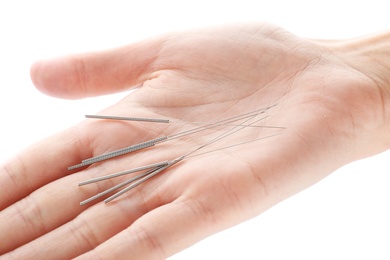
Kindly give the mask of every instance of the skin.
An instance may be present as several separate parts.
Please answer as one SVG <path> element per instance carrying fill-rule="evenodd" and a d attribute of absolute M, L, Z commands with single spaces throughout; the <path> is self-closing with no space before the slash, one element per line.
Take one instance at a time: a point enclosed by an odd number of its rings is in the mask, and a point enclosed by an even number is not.
<path fill-rule="evenodd" d="M 96 164 L 80 171 L 68 171 L 67 167 L 79 163 L 84 159 L 146 140 L 183 131 L 197 126 L 190 123 L 165 125 L 148 123 L 88 120 L 55 135 L 27 149 L 0 167 L 0 259 L 165 259 L 208 236 L 258 215 L 279 202 L 314 184 L 345 164 L 387 150 L 390 144 L 389 109 L 388 53 L 389 37 L 383 34 L 347 41 L 320 41 L 300 38 L 280 28 L 266 24 L 252 24 L 169 34 L 108 51 L 69 56 L 36 63 L 31 68 L 32 80 L 39 90 L 49 95 L 64 98 L 83 98 L 138 88 L 121 101 L 101 112 L 101 114 L 164 118 L 189 122 L 204 121 L 213 122 L 276 104 L 268 112 L 268 117 L 262 122 L 269 126 L 283 126 L 287 129 L 248 127 L 212 145 L 207 149 L 213 149 L 277 133 L 281 134 L 268 138 L 194 157 L 184 160 L 108 204 L 98 201 L 79 207 L 79 202 L 96 194 L 129 177 L 123 177 L 81 187 L 76 184 L 87 179 L 167 159 L 174 159 L 225 132 L 228 126 L 212 129 L 192 137 L 188 136 L 141 152 Z"/>

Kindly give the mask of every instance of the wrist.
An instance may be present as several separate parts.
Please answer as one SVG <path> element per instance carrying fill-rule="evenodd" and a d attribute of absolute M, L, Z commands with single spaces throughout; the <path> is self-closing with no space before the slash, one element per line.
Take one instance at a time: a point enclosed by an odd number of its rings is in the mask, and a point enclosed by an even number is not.
<path fill-rule="evenodd" d="M 342 102 L 344 106 L 344 111 L 348 111 L 350 118 L 350 135 L 353 136 L 353 148 L 354 159 L 358 159 L 376 154 L 384 151 L 390 148 L 390 32 L 368 36 L 350 40 L 330 41 L 316 41 L 320 46 L 324 47 L 326 51 L 334 62 L 333 66 L 338 63 L 343 67 L 342 77 L 347 84 L 337 84 L 345 95 Z M 342 125 L 341 128 L 345 130 Z"/>
<path fill-rule="evenodd" d="M 390 31 L 388 32 L 382 33 L 340 42 L 335 44 L 332 48 L 337 56 L 341 58 L 346 64 L 367 76 L 373 80 L 377 86 L 381 88 L 382 90 L 390 93 Z"/>
<path fill-rule="evenodd" d="M 365 155 L 371 155 L 386 150 L 390 148 L 390 31 L 384 33 L 343 41 L 329 43 L 331 52 L 341 59 L 344 64 L 360 73 L 372 81 L 372 84 L 366 84 L 365 89 L 366 89 L 365 98 L 362 98 L 360 106 L 366 108 L 369 112 L 365 118 L 367 125 L 370 125 L 365 132 L 366 141 L 362 148 L 367 148 L 371 151 Z M 376 97 L 374 99 L 369 96 Z"/>

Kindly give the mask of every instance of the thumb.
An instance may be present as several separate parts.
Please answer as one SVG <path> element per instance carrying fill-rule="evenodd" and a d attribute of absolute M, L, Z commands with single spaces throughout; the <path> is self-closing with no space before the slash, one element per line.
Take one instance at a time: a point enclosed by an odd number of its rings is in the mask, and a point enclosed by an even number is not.
<path fill-rule="evenodd" d="M 107 51 L 92 53 L 73 55 L 45 61 L 40 61 L 33 64 L 30 71 L 32 80 L 35 86 L 42 92 L 49 95 L 63 98 L 74 99 L 119 92 L 141 83 L 148 79 L 153 69 L 153 64 L 164 42 L 164 38 L 159 38 L 150 40 Z"/>

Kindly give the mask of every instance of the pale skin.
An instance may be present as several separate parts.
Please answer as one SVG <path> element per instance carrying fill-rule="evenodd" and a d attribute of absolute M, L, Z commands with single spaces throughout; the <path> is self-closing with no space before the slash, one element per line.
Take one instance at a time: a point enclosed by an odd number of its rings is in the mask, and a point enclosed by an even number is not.
<path fill-rule="evenodd" d="M 211 139 L 222 130 L 208 131 L 194 139 L 183 139 L 138 153 L 91 166 L 80 171 L 68 171 L 67 167 L 78 163 L 83 159 L 165 134 L 172 134 L 182 130 L 182 125 L 158 126 L 145 123 L 114 122 L 87 120 L 28 148 L 0 166 L 0 259 L 165 259 L 208 236 L 258 215 L 279 202 L 314 184 L 345 164 L 386 150 L 390 147 L 389 94 L 389 37 L 386 33 L 347 41 L 319 41 L 300 38 L 275 26 L 264 24 L 254 24 L 172 33 L 116 49 L 95 53 L 74 55 L 35 63 L 31 69 L 31 77 L 38 89 L 47 94 L 63 98 L 82 98 L 138 88 L 117 104 L 105 109 L 101 114 L 177 119 L 189 121 L 214 121 L 275 104 L 265 122 L 269 125 L 287 127 L 280 135 L 185 160 L 108 204 L 99 201 L 79 207 L 79 202 L 111 186 L 121 180 L 113 180 L 82 187 L 76 186 L 79 181 L 166 159 L 172 159 Z M 221 140 L 218 145 L 223 146 L 249 137 L 254 138 L 276 131 L 271 129 L 252 128 L 238 133 L 229 140 Z"/>

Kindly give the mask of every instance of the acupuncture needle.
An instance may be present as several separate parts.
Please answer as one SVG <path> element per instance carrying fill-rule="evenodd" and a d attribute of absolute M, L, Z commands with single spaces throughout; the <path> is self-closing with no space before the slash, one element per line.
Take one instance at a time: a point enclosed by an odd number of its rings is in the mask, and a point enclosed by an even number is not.
<path fill-rule="evenodd" d="M 168 166 L 168 161 L 163 161 L 158 163 L 153 164 L 154 168 L 149 170 L 130 179 L 118 184 L 83 201 L 79 203 L 82 206 L 107 194 L 115 190 L 123 187 L 129 184 L 134 181 L 139 179 L 155 171 L 164 166 Z M 207 154 L 242 145 L 269 138 L 282 134 L 280 133 L 274 134 L 259 138 L 240 143 L 222 147 L 217 149 L 212 150 L 201 153 L 190 155 L 185 158 L 186 159 Z M 130 170 L 112 174 L 92 179 L 79 183 L 79 187 L 80 186 L 116 177 L 126 174 L 133 173 L 139 171 L 141 167 L 135 168 Z"/>
<path fill-rule="evenodd" d="M 157 168 L 159 167 L 168 165 L 170 163 L 167 161 L 164 161 L 156 163 L 147 165 L 120 172 L 107 175 L 87 180 L 79 183 L 79 187 L 84 185 L 109 179 L 136 172 L 152 168 Z M 229 135 L 234 133 L 235 132 L 231 133 L 224 133 L 224 135 L 221 135 L 217 138 L 212 140 L 212 142 L 215 142 Z M 212 143 L 210 142 L 207 143 L 197 148 L 194 152 Z M 187 154 L 182 156 L 187 157 L 190 156 Z M 241 130 L 240 128 L 239 130 L 235 130 L 237 131 Z"/>
<path fill-rule="evenodd" d="M 241 130 L 247 127 L 248 126 L 236 126 L 229 130 L 228 130 L 215 138 L 209 141 L 190 152 L 184 155 L 184 157 L 186 157 L 201 149 L 218 141 Z M 252 125 L 268 117 L 268 114 L 267 116 L 260 118 L 249 124 L 250 125 Z M 243 123 L 245 123 L 249 121 L 258 115 L 259 114 L 257 114 L 252 117 L 245 120 Z"/>
<path fill-rule="evenodd" d="M 117 116 L 99 115 L 85 115 L 86 118 L 101 119 L 119 120 L 132 121 L 146 122 L 159 123 L 170 123 L 170 120 L 168 119 L 150 118 L 132 117 Z"/>
<path fill-rule="evenodd" d="M 144 177 L 133 183 L 127 187 L 104 200 L 105 203 L 107 203 L 118 197 L 128 191 L 139 185 L 161 172 L 179 162 L 185 159 L 185 158 L 209 145 L 214 143 L 220 140 L 241 130 L 245 128 L 246 127 L 234 127 L 225 132 L 202 145 L 171 161 L 167 165 L 154 170 L 152 173 L 150 173 Z M 253 116 L 253 117 L 246 120 L 243 122 L 245 123 L 255 117 L 256 115 Z M 258 119 L 251 123 L 252 124 L 253 124 L 263 119 Z"/>
<path fill-rule="evenodd" d="M 180 120 L 173 121 L 173 120 L 168 119 L 154 118 L 134 117 L 119 116 L 105 115 L 85 115 L 86 118 L 97 119 L 113 120 L 128 121 L 148 122 L 155 123 L 173 123 L 194 124 L 206 124 L 206 122 L 188 122 Z M 277 105 L 275 103 L 274 105 L 263 108 L 253 111 L 237 116 L 238 117 L 244 116 L 259 112 L 260 111 L 266 111 L 275 106 Z M 225 119 L 228 120 L 233 119 L 237 117 L 232 117 L 234 118 Z M 221 120 L 223 121 L 216 122 L 219 123 L 224 121 L 226 120 Z"/>
<path fill-rule="evenodd" d="M 107 203 L 111 201 L 130 190 L 146 181 L 154 176 L 170 167 L 184 159 L 184 157 L 182 156 L 180 157 L 175 159 L 169 162 L 169 164 L 156 169 L 147 175 L 131 184 L 127 187 L 104 200 L 105 203 Z"/>
<path fill-rule="evenodd" d="M 87 180 L 88 181 L 83 181 L 79 183 L 79 186 L 81 186 L 92 183 L 117 177 L 128 174 L 141 171 L 148 169 L 157 167 L 162 166 L 164 166 L 168 164 L 168 161 L 164 161 L 160 162 L 143 166 L 120 172 L 107 175 L 103 176 L 104 177 L 99 177 Z"/>
<path fill-rule="evenodd" d="M 121 172 L 112 174 L 97 178 L 92 179 L 82 182 L 79 183 L 79 187 L 80 186 L 107 179 L 117 177 L 123 175 L 148 169 L 155 167 L 163 166 L 164 164 L 168 164 L 168 162 L 166 161 L 162 161 L 164 162 L 161 162 L 144 166 Z M 219 135 L 219 139 L 222 135 L 223 138 L 226 134 L 226 132 L 221 135 Z M 263 119 L 259 119 L 254 122 L 257 122 Z M 253 115 L 252 118 L 256 116 L 257 115 Z M 251 119 L 251 118 L 247 120 L 245 121 L 247 121 Z M 213 139 L 214 143 L 215 142 L 214 140 L 216 139 Z M 205 144 L 208 145 L 209 143 Z M 204 145 L 200 146 L 203 147 Z M 242 126 L 241 130 L 243 128 Z"/>
<path fill-rule="evenodd" d="M 226 146 L 211 150 L 200 153 L 195 154 L 187 156 L 186 159 L 195 157 L 211 153 L 227 149 L 238 146 L 254 142 L 265 139 L 273 137 L 279 135 L 283 134 L 281 133 L 276 133 L 271 135 L 265 136 L 247 141 L 238 143 L 237 144 L 233 144 L 228 146 Z"/>
<path fill-rule="evenodd" d="M 68 170 L 71 170 L 89 165 L 116 157 L 150 147 L 154 146 L 156 144 L 164 142 L 169 141 L 182 137 L 202 131 L 215 127 L 219 126 L 214 124 L 212 125 L 201 127 L 196 128 L 189 130 L 170 136 L 165 136 L 154 139 L 141 143 L 133 145 L 117 150 L 103 154 L 84 160 L 79 164 L 68 167 Z M 241 125 L 243 124 L 235 126 L 250 127 L 250 125 Z M 266 127 L 272 127 L 271 125 Z M 262 118 L 263 119 L 266 117 Z"/>
<path fill-rule="evenodd" d="M 68 167 L 68 170 L 71 170 L 89 165 L 102 161 L 116 157 L 122 155 L 143 149 L 154 146 L 156 143 L 166 139 L 168 137 L 164 136 L 141 143 L 130 146 L 117 150 L 107 153 L 94 157 L 84 160 L 80 163 L 79 164 Z"/>
<path fill-rule="evenodd" d="M 84 160 L 79 164 L 68 167 L 68 170 L 73 170 L 82 167 L 90 165 L 94 163 L 102 161 L 132 152 L 134 152 L 146 148 L 153 146 L 157 143 L 160 143 L 164 141 L 172 140 L 178 138 L 201 131 L 217 126 L 216 124 L 224 122 L 228 120 L 234 120 L 232 119 L 228 119 L 215 123 L 209 125 L 211 126 L 199 127 L 179 133 L 169 137 L 165 136 L 154 139 L 141 143 L 133 145 L 117 150 L 100 155 L 90 158 Z M 240 118 L 236 120 L 240 120 Z"/>
<path fill-rule="evenodd" d="M 113 158 L 118 156 L 133 152 L 153 146 L 156 144 L 164 142 L 173 140 L 179 138 L 202 131 L 222 125 L 225 125 L 225 123 L 212 123 L 212 124 L 187 130 L 180 133 L 169 136 L 165 136 L 154 139 L 144 142 L 133 145 L 117 150 L 100 155 L 90 158 L 82 160 L 82 163 L 72 166 L 68 168 L 70 170 L 88 165 L 98 162 Z M 236 121 L 240 120 L 243 118 L 235 119 L 233 120 Z M 243 125 L 235 125 L 238 126 L 245 126 Z M 254 115 L 249 115 L 252 116 Z M 250 116 L 245 116 L 248 117 Z M 249 125 L 244 125 L 247 126 Z"/>
<path fill-rule="evenodd" d="M 133 145 L 117 150 L 100 155 L 90 158 L 82 160 L 82 163 L 68 168 L 70 170 L 88 165 L 98 162 L 113 158 L 118 156 L 133 152 L 153 146 L 156 144 L 164 142 L 173 140 L 179 138 L 202 131 L 222 125 L 225 125 L 225 123 L 215 123 L 208 125 L 191 129 L 180 133 L 169 136 L 165 136 L 154 139 L 144 142 Z M 247 125 L 234 125 L 237 126 L 245 126 L 252 127 Z M 234 119 L 234 121 L 241 120 L 242 118 Z M 259 127 L 264 127 L 262 126 L 256 126 Z M 245 116 L 248 117 L 250 116 Z M 270 127 L 272 126 L 267 126 Z"/>
<path fill-rule="evenodd" d="M 244 114 L 234 117 L 223 120 L 203 126 L 188 130 L 168 137 L 166 136 L 147 141 L 107 153 L 97 156 L 83 160 L 80 164 L 75 165 L 68 167 L 68 170 L 71 170 L 89 165 L 98 162 L 113 158 L 122 155 L 139 150 L 153 146 L 158 143 L 168 141 L 192 134 L 212 128 L 230 123 L 243 119 L 247 117 L 252 117 L 254 113 L 261 114 L 266 112 L 267 110 L 275 105 L 269 107 L 261 109 Z M 254 125 L 240 125 L 236 125 L 234 126 L 250 127 Z M 148 119 L 143 118 L 134 118 L 140 121 L 144 121 Z M 258 127 L 278 128 L 280 127 L 266 126 L 260 126 Z M 165 119 L 150 119 L 154 122 Z"/>
<path fill-rule="evenodd" d="M 109 193 L 114 190 L 122 187 L 136 180 L 138 180 L 126 188 L 113 195 L 104 201 L 106 203 L 116 198 L 122 194 L 135 187 L 164 170 L 182 160 L 188 157 L 195 152 L 205 147 L 222 139 L 241 130 L 246 127 L 235 127 L 223 133 L 215 138 L 191 151 L 169 162 L 164 161 L 164 162 L 153 164 L 148 166 L 137 168 L 131 170 L 109 175 L 98 178 L 93 179 L 83 182 L 83 183 L 87 184 L 119 176 L 132 172 L 140 171 L 141 170 L 155 167 L 155 168 L 135 177 L 117 185 L 84 201 L 79 204 L 83 205 Z M 246 122 L 257 116 L 255 115 L 250 118 L 244 121 Z M 250 124 L 253 124 L 263 119 L 258 119 Z"/>
<path fill-rule="evenodd" d="M 105 195 L 115 190 L 123 187 L 130 183 L 135 181 L 154 172 L 156 170 L 162 167 L 164 167 L 168 165 L 168 163 L 164 163 L 154 167 L 151 169 L 143 173 L 132 178 L 114 186 L 102 192 L 98 193 L 98 194 L 87 199 L 79 203 L 82 206 Z M 96 181 L 94 180 L 87 183 L 85 184 L 88 184 Z M 81 186 L 81 183 L 78 185 Z"/>
<path fill-rule="evenodd" d="M 100 181 L 106 180 L 112 178 L 118 177 L 120 176 L 129 174 L 145 170 L 153 168 L 157 168 L 159 167 L 168 165 L 169 162 L 167 161 L 163 161 L 157 163 L 151 164 L 144 166 L 139 167 L 124 171 L 100 177 L 87 180 L 79 183 L 79 186 L 83 186 L 84 185 L 89 184 Z"/>

